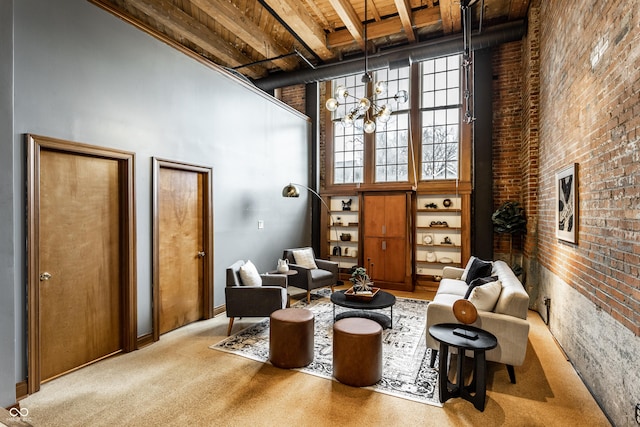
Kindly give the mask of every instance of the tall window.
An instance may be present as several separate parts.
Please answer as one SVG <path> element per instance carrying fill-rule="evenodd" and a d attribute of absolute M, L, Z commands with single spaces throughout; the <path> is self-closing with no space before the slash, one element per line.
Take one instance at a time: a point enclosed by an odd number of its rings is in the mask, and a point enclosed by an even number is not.
<path fill-rule="evenodd" d="M 362 183 L 364 179 L 364 135 L 362 129 L 362 119 L 355 121 L 354 126 L 346 127 L 339 121 L 333 121 L 334 139 L 334 150 L 333 154 L 334 158 L 334 184 Z M 332 84 L 334 90 L 341 85 L 345 87 L 353 97 L 348 97 L 345 101 L 347 111 L 356 106 L 357 100 L 365 96 L 366 86 L 361 81 L 360 76 L 353 75 L 340 78 L 334 80 Z"/>
<path fill-rule="evenodd" d="M 422 84 L 421 95 L 422 137 L 421 150 L 422 154 L 421 179 L 425 180 L 448 179 L 454 179 L 458 178 L 461 103 L 460 84 L 461 54 L 424 61 L 421 65 Z"/>
<path fill-rule="evenodd" d="M 375 138 L 375 182 L 397 182 L 408 181 L 409 119 L 408 107 L 410 103 L 400 104 L 394 103 L 392 99 L 384 102 L 390 103 L 395 112 L 390 120 L 386 125 L 379 123 L 376 129 Z M 401 90 L 409 91 L 409 84 L 410 68 L 405 68 L 391 70 L 385 69 L 377 71 L 374 76 L 374 81 L 387 81 L 387 93 L 382 97 L 391 97 Z"/>
<path fill-rule="evenodd" d="M 387 124 L 376 119 L 376 128 L 373 136 L 363 133 L 363 119 L 356 120 L 352 126 L 344 126 L 339 117 L 355 107 L 360 98 L 371 97 L 366 85 L 361 82 L 362 73 L 332 80 L 333 92 L 339 86 L 344 86 L 351 96 L 341 100 L 340 113 L 334 113 L 333 122 L 333 184 L 352 184 L 363 183 L 365 176 L 371 176 L 374 183 L 409 182 L 409 156 L 411 148 L 415 148 L 420 162 L 416 167 L 421 181 L 457 179 L 459 174 L 460 134 L 462 100 L 461 54 L 427 60 L 420 63 L 420 82 L 411 82 L 411 67 L 378 70 L 373 73 L 373 83 L 384 80 L 387 84 L 386 94 L 378 96 L 374 101 L 379 106 L 389 104 L 394 112 Z M 411 102 L 399 103 L 392 98 L 401 90 L 410 93 L 410 87 L 420 87 L 418 110 L 411 110 Z M 411 136 L 412 123 L 420 123 L 420 134 Z M 365 150 L 373 152 L 365 155 Z"/>

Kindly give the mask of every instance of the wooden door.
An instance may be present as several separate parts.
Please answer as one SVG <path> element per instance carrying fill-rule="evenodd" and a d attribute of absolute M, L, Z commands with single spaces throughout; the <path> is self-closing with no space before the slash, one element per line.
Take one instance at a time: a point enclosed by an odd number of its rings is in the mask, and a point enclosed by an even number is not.
<path fill-rule="evenodd" d="M 365 195 L 363 212 L 364 218 L 364 261 L 373 281 L 384 287 L 402 286 L 406 281 L 407 225 L 406 194 L 394 194 L 392 195 Z"/>
<path fill-rule="evenodd" d="M 137 326 L 136 312 L 134 206 L 132 153 L 81 144 L 33 135 L 27 135 L 27 161 L 28 349 L 28 393 L 39 391 L 40 383 L 120 351 L 131 351 L 136 348 Z"/>
<path fill-rule="evenodd" d="M 154 159 L 155 209 L 157 213 L 154 225 L 154 285 L 154 322 L 154 339 L 158 339 L 159 335 L 198 320 L 211 317 L 213 309 L 212 292 L 212 251 L 210 225 L 212 221 L 210 197 L 211 179 L 211 169 Z"/>

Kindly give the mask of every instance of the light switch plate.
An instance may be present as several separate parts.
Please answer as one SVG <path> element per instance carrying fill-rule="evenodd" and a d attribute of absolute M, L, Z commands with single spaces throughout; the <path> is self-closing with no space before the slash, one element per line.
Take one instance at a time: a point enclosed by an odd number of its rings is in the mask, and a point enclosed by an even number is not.
<path fill-rule="evenodd" d="M 258 229 L 263 229 L 264 227 L 264 221 L 262 220 L 258 220 Z"/>

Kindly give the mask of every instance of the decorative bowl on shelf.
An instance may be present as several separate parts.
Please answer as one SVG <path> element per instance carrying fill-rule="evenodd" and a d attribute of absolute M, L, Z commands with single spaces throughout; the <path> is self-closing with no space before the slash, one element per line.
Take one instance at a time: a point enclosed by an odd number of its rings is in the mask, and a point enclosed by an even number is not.
<path fill-rule="evenodd" d="M 439 260 L 439 262 L 445 264 L 449 264 L 453 262 L 453 260 L 451 258 L 447 257 L 441 257 Z"/>
<path fill-rule="evenodd" d="M 343 241 L 350 241 L 351 239 L 351 234 L 349 233 L 342 233 L 340 236 L 340 240 Z"/>
<path fill-rule="evenodd" d="M 448 227 L 448 225 L 447 221 L 431 221 L 430 226 L 431 227 Z"/>

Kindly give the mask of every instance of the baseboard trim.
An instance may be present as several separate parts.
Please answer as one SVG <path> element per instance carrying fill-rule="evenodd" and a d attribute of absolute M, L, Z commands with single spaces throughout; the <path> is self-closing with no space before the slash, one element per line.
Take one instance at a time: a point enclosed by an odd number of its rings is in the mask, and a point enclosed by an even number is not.
<path fill-rule="evenodd" d="M 27 381 L 22 381 L 17 383 L 16 384 L 16 400 L 18 401 L 28 396 L 28 386 Z"/>
<path fill-rule="evenodd" d="M 214 313 L 213 311 L 214 317 L 222 313 L 226 312 L 226 304 L 223 304 L 223 305 L 216 307 L 214 307 Z"/>
<path fill-rule="evenodd" d="M 147 346 L 153 343 L 153 334 L 149 333 L 141 336 L 137 338 L 137 348 L 139 349 Z"/>

